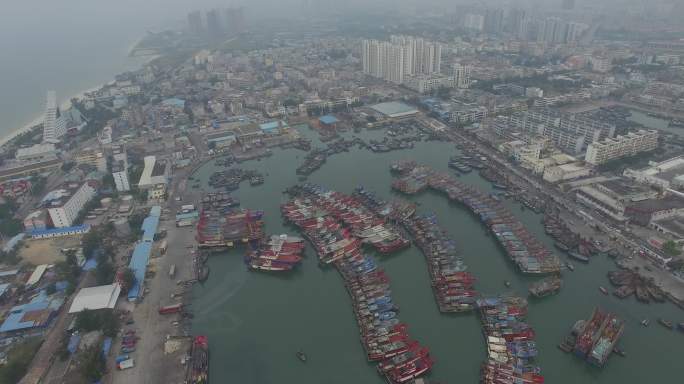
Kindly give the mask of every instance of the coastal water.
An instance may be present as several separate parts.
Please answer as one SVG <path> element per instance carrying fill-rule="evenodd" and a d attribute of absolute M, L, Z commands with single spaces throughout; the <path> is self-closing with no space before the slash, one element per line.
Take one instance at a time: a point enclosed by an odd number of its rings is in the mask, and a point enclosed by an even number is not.
<path fill-rule="evenodd" d="M 319 267 L 313 249 L 307 248 L 306 259 L 299 269 L 290 274 L 278 275 L 249 272 L 243 264 L 241 249 L 212 256 L 209 262 L 211 272 L 208 281 L 194 289 L 194 333 L 209 335 L 211 352 L 210 375 L 212 382 L 282 383 L 381 383 L 382 379 L 365 359 L 350 301 L 340 277 L 331 267 Z M 684 322 L 684 312 L 670 304 L 641 304 L 632 299 L 622 301 L 599 293 L 599 285 L 610 287 L 605 274 L 615 268 L 610 259 L 598 255 L 587 265 L 576 265 L 576 272 L 564 272 L 564 287 L 558 295 L 530 302 L 528 319 L 537 332 L 540 365 L 548 383 L 634 383 L 677 382 L 681 376 L 678 353 L 684 340 L 684 334 L 668 330 L 657 324 L 656 319 L 660 317 Z M 401 307 L 399 318 L 409 325 L 410 335 L 430 348 L 436 363 L 429 377 L 441 383 L 478 383 L 480 365 L 485 359 L 485 347 L 477 314 L 445 315 L 439 313 L 433 297 L 424 258 L 417 248 L 413 247 L 398 254 L 377 259 L 390 276 L 394 301 Z M 420 203 L 419 212 L 435 212 L 441 224 L 458 244 L 460 252 L 478 280 L 475 288 L 486 294 L 515 293 L 526 297 L 528 284 L 536 279 L 520 275 L 475 217 L 462 207 L 448 202 L 444 196 L 428 192 L 410 199 Z M 413 150 L 376 154 L 356 149 L 332 156 L 324 166 L 309 177 L 310 181 L 347 194 L 360 184 L 386 198 L 399 197 L 390 190 L 389 164 L 396 159 L 411 159 L 448 172 L 447 159 L 456 152 L 449 143 L 418 143 Z M 235 193 L 245 208 L 265 210 L 266 233 L 297 233 L 296 228 L 284 224 L 278 206 L 287 199 L 282 190 L 297 183 L 295 169 L 304 158 L 303 152 L 295 150 L 276 150 L 271 158 L 240 164 L 241 168 L 258 170 L 266 175 L 264 184 L 257 187 L 244 186 Z M 596 369 L 556 348 L 576 320 L 587 317 L 596 305 L 615 312 L 628 323 L 621 345 L 629 357 L 612 356 L 604 369 Z M 512 211 L 547 244 L 552 244 L 540 224 L 541 217 L 527 210 L 522 211 L 515 202 L 507 202 Z M 460 179 L 484 189 L 491 189 L 490 184 L 474 173 Z M 196 173 L 205 189 L 208 177 L 217 168 L 211 162 Z M 297 360 L 295 352 L 302 348 L 310 359 L 305 365 Z M 379 132 L 367 132 L 359 135 L 366 139 L 378 136 Z M 644 328 L 638 323 L 645 318 L 651 319 L 651 326 Z M 511 288 L 504 288 L 505 279 L 512 283 Z M 306 127 L 303 132 L 312 136 Z"/>
<path fill-rule="evenodd" d="M 161 0 L 147 0 L 143 2 L 127 0 L 113 2 L 70 0 L 51 1 L 39 0 L 27 2 L 3 2 L 0 18 L 0 110 L 0 140 L 36 120 L 43 113 L 46 90 L 56 90 L 60 105 L 81 92 L 113 80 L 116 74 L 139 68 L 146 58 L 128 58 L 129 49 L 137 40 L 145 35 L 147 29 L 170 24 L 171 16 L 167 13 L 168 7 L 154 10 L 153 3 L 159 4 Z"/>

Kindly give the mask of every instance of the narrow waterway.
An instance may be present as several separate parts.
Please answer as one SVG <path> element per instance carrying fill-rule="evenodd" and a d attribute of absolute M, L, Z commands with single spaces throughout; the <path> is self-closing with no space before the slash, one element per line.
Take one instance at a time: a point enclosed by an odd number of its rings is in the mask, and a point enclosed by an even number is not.
<path fill-rule="evenodd" d="M 209 335 L 211 350 L 210 375 L 212 382 L 277 383 L 379 383 L 383 380 L 365 360 L 349 298 L 337 273 L 330 267 L 319 267 L 313 250 L 308 247 L 305 262 L 292 274 L 276 275 L 248 271 L 244 265 L 240 249 L 213 256 L 209 260 L 211 272 L 207 283 L 195 287 L 193 304 L 195 333 Z M 564 288 L 558 295 L 530 302 L 528 319 L 536 331 L 540 354 L 538 361 L 548 383 L 620 383 L 675 382 L 683 370 L 677 365 L 684 340 L 684 334 L 667 330 L 656 323 L 657 316 L 684 322 L 684 312 L 670 304 L 639 304 L 632 298 L 624 301 L 599 293 L 599 285 L 610 287 L 605 274 L 615 268 L 610 259 L 600 255 L 588 265 L 576 265 L 576 271 L 564 273 Z M 417 248 L 413 247 L 392 256 L 380 258 L 381 264 L 390 276 L 394 301 L 400 306 L 399 319 L 408 324 L 411 336 L 430 348 L 437 361 L 429 377 L 447 383 L 478 383 L 480 365 L 485 359 L 484 341 L 476 314 L 443 315 L 438 312 L 431 290 L 424 258 Z M 419 212 L 435 212 L 441 224 L 456 241 L 465 260 L 478 279 L 476 289 L 487 294 L 510 292 L 526 296 L 528 283 L 535 279 L 519 274 L 477 219 L 461 206 L 448 202 L 445 196 L 431 192 L 409 198 L 419 203 Z M 390 189 L 389 165 L 396 159 L 411 159 L 447 172 L 447 159 L 455 153 L 452 144 L 425 141 L 408 150 L 379 154 L 357 149 L 330 157 L 325 165 L 309 177 L 309 181 L 346 193 L 361 185 L 387 199 L 398 197 Z M 557 349 L 557 345 L 577 319 L 587 317 L 596 304 L 615 312 L 628 323 L 620 346 L 629 353 L 627 358 L 613 356 L 604 369 L 597 369 Z M 258 170 L 266 175 L 264 184 L 257 187 L 244 186 L 235 193 L 245 208 L 265 210 L 266 233 L 297 233 L 296 229 L 283 223 L 278 206 L 287 199 L 282 190 L 297 183 L 295 169 L 305 157 L 302 151 L 276 149 L 271 158 L 239 164 L 241 168 Z M 531 230 L 550 246 L 552 242 L 544 233 L 539 216 L 511 201 L 507 204 Z M 487 181 L 473 173 L 460 179 L 484 189 L 492 188 Z M 216 167 L 211 162 L 196 173 L 205 189 L 209 177 Z M 294 354 L 300 348 L 306 352 L 310 360 L 303 365 Z M 364 132 L 361 136 L 365 139 L 380 137 L 380 132 Z M 638 324 L 644 318 L 651 318 L 651 326 L 645 329 Z M 311 138 L 313 134 L 305 128 L 302 132 Z M 506 279 L 512 283 L 511 288 L 504 288 Z"/>

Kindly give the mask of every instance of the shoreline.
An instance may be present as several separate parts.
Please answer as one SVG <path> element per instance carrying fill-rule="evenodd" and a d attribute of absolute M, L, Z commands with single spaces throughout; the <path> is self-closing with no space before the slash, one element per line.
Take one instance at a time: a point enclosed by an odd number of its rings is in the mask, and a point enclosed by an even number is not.
<path fill-rule="evenodd" d="M 4 146 L 21 134 L 31 131 L 35 127 L 43 123 L 44 107 L 44 102 L 41 103 L 43 111 L 40 112 L 27 123 L 18 128 L 0 136 L 0 147 Z M 65 110 L 71 106 L 71 100 L 75 98 L 80 100 L 84 98 L 85 93 L 92 92 L 102 88 L 113 81 L 114 77 L 121 73 L 121 71 L 110 76 L 110 80 L 107 81 L 95 86 L 82 90 L 70 96 L 63 102 L 59 106 L 61 110 Z M 131 44 L 129 44 L 125 58 L 134 60 L 140 58 L 131 56 L 129 55 L 135 48 L 145 37 L 140 37 Z M 153 56 L 147 57 L 140 63 L 137 69 L 141 68 L 162 55 L 158 54 Z"/>

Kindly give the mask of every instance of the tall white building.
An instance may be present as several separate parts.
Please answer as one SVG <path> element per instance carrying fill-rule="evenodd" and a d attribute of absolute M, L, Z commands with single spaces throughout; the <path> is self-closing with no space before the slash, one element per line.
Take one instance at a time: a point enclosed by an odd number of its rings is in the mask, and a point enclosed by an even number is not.
<path fill-rule="evenodd" d="M 469 88 L 470 84 L 470 74 L 471 70 L 470 66 L 455 63 L 452 68 L 452 76 L 454 79 L 454 87 L 459 88 L 466 89 L 464 88 Z"/>
<path fill-rule="evenodd" d="M 362 40 L 362 54 L 363 72 L 369 75 L 399 84 L 403 83 L 407 77 L 420 74 L 431 75 L 441 72 L 441 44 L 405 36 L 392 36 L 390 42 L 382 42 L 375 40 Z"/>
<path fill-rule="evenodd" d="M 70 227 L 73 223 L 82 209 L 96 194 L 96 189 L 87 182 L 78 187 L 60 190 L 51 192 L 48 196 L 53 195 L 58 198 L 49 200 L 48 211 L 54 227 L 61 228 Z"/>
<path fill-rule="evenodd" d="M 464 21 L 464 28 L 469 30 L 478 31 L 482 31 L 484 27 L 484 16 L 477 14 L 466 14 Z"/>
<path fill-rule="evenodd" d="M 57 104 L 56 91 L 47 91 L 46 107 L 43 125 L 44 126 L 43 139 L 44 142 L 57 141 L 66 133 L 66 119 L 59 116 L 59 109 Z"/>
<path fill-rule="evenodd" d="M 112 174 L 117 191 L 122 192 L 126 192 L 130 191 L 130 184 L 128 176 L 127 169 L 125 162 L 121 160 L 113 162 L 115 163 L 112 166 Z"/>

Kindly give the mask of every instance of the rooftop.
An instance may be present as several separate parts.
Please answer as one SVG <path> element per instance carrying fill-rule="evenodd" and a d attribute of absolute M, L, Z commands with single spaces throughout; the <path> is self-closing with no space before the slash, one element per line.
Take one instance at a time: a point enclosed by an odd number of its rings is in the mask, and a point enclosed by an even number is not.
<path fill-rule="evenodd" d="M 52 316 L 62 305 L 64 300 L 61 298 L 52 298 L 48 297 L 42 292 L 28 303 L 16 306 L 10 309 L 6 318 L 0 327 L 0 332 L 9 332 L 39 327 L 47 325 Z"/>
<path fill-rule="evenodd" d="M 95 310 L 107 308 L 111 309 L 115 307 L 118 298 L 121 290 L 119 284 L 115 284 L 86 288 L 80 290 L 75 297 L 69 310 L 69 313 L 77 313 L 86 309 Z"/>
<path fill-rule="evenodd" d="M 404 103 L 400 102 L 386 102 L 371 106 L 372 109 L 388 117 L 402 117 L 417 114 L 418 110 Z"/>
<path fill-rule="evenodd" d="M 320 116 L 319 121 L 322 123 L 326 125 L 330 125 L 334 124 L 338 122 L 338 120 L 335 116 L 331 115 L 325 115 L 321 117 Z"/>

